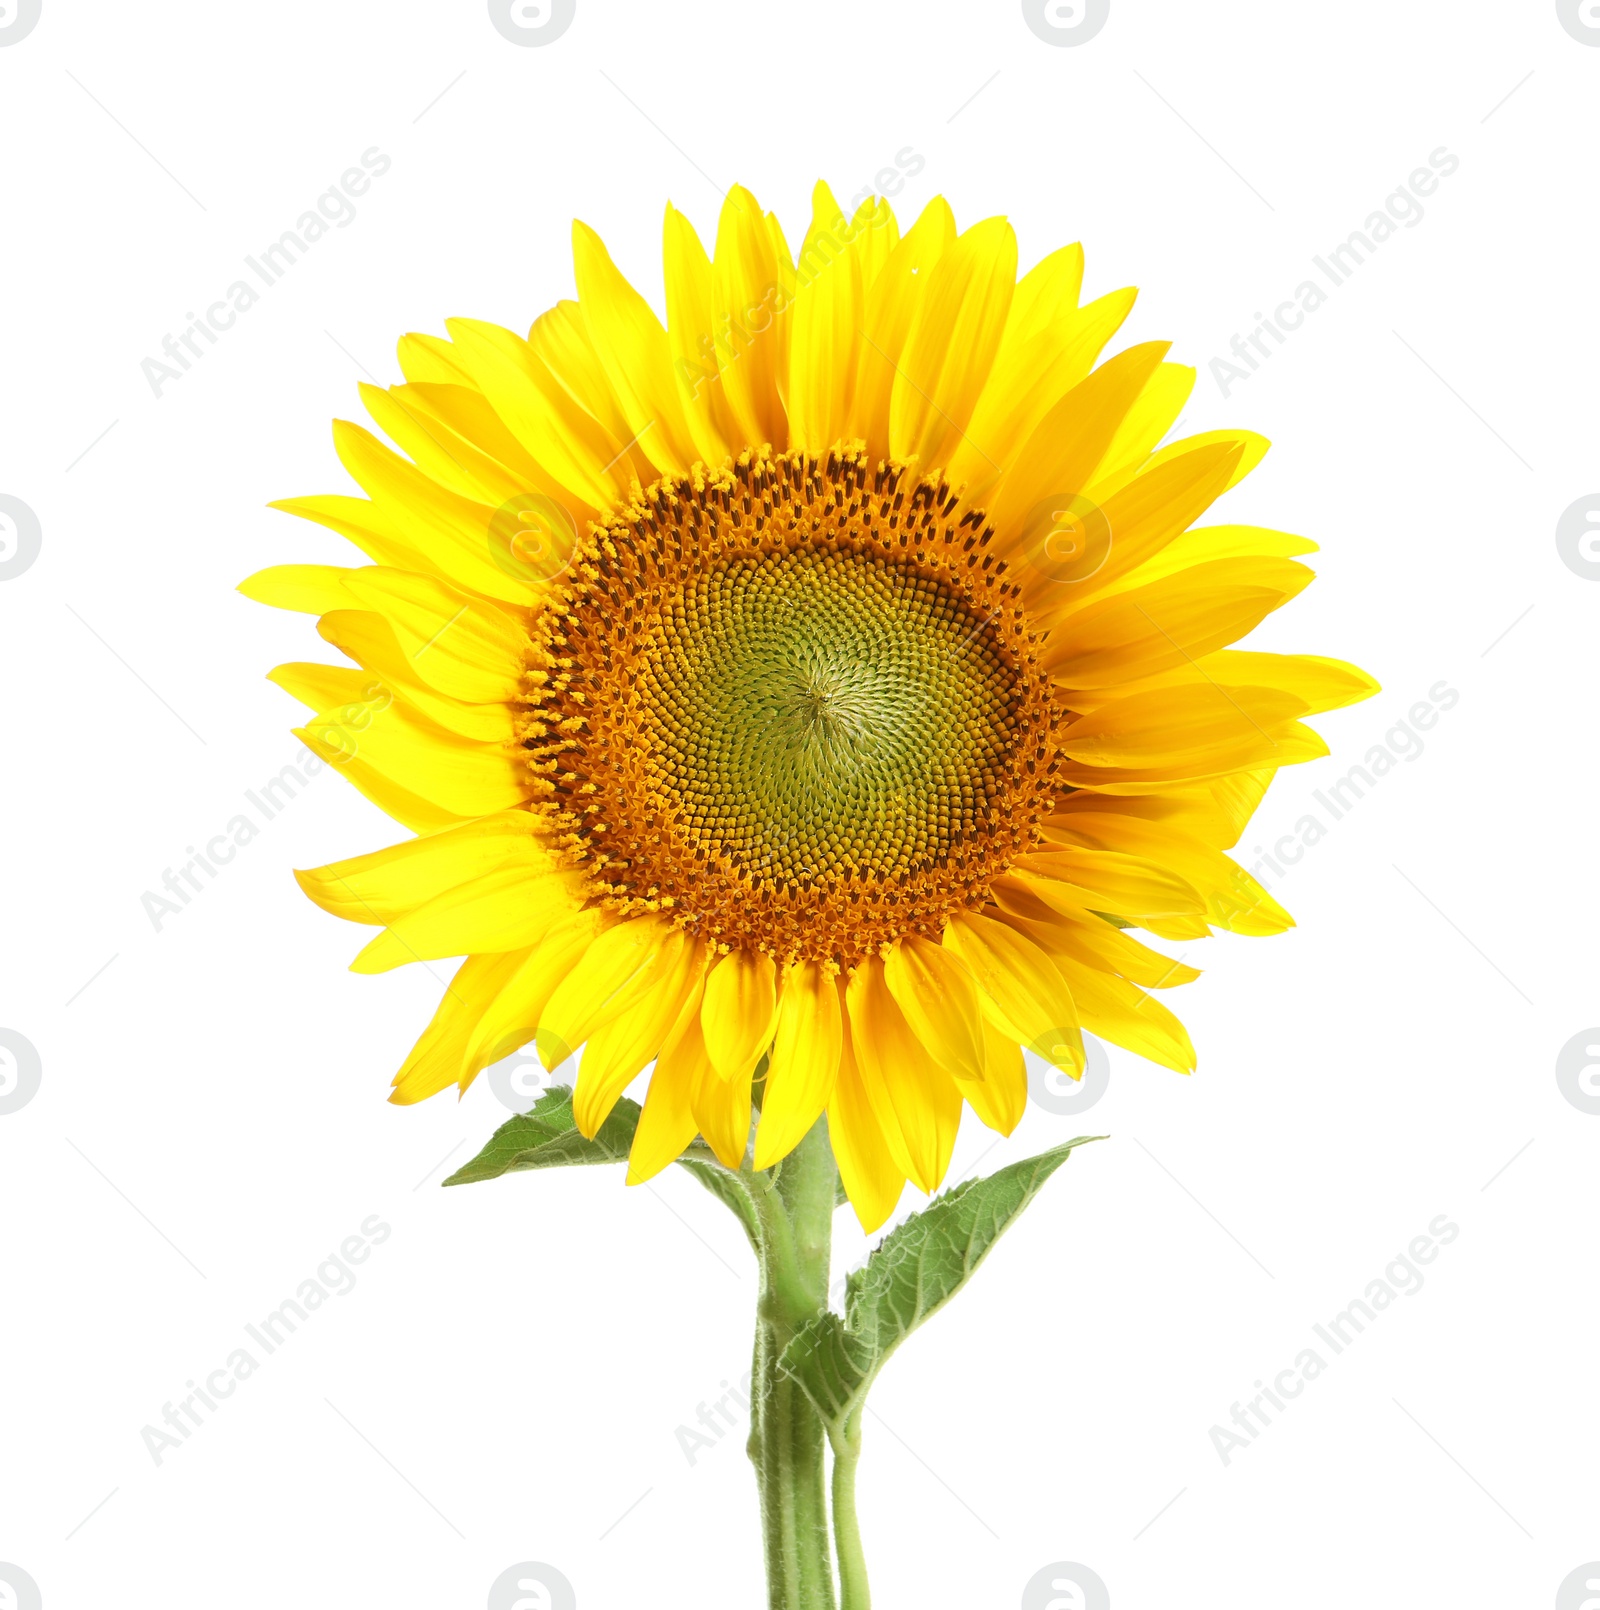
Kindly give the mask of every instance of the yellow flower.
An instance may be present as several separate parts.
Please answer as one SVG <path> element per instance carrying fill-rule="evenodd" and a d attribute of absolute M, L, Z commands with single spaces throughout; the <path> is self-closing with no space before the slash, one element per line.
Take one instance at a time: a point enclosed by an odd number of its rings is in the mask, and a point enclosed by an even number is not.
<path fill-rule="evenodd" d="M 370 413 L 406 457 L 341 421 L 335 446 L 366 498 L 311 497 L 278 504 L 349 537 L 371 564 L 275 566 L 243 584 L 249 597 L 308 613 L 353 666 L 283 665 L 272 677 L 316 712 L 300 736 L 416 837 L 299 877 L 325 910 L 381 929 L 353 966 L 374 973 L 417 959 L 467 957 L 394 1083 L 397 1102 L 458 1086 L 530 1039 L 551 1069 L 584 1046 L 574 1105 L 579 1128 L 592 1136 L 635 1076 L 655 1062 L 628 1176 L 649 1179 L 700 1134 L 729 1168 L 745 1160 L 759 1069 L 755 1168 L 782 1159 L 824 1112 L 843 1181 L 867 1229 L 885 1221 L 907 1181 L 931 1193 L 945 1176 L 964 1102 L 1002 1134 L 1017 1125 L 1027 1096 L 1022 1046 L 1077 1075 L 1084 1029 L 1176 1070 L 1193 1068 L 1189 1036 L 1150 992 L 1198 975 L 1128 935 L 1135 926 L 1169 941 L 1282 931 L 1292 920 L 1228 855 L 1277 767 L 1326 753 L 1302 717 L 1368 696 L 1376 684 L 1347 663 L 1227 648 L 1310 581 L 1307 540 L 1254 526 L 1194 524 L 1266 451 L 1255 434 L 1220 430 L 1161 446 L 1195 379 L 1153 342 L 1095 362 L 1132 307 L 1132 290 L 1081 304 L 1082 250 L 1060 249 L 1017 282 L 1015 234 L 998 218 L 960 232 L 941 198 L 903 236 L 881 199 L 846 219 L 823 184 L 798 260 L 748 191 L 730 192 L 709 258 L 685 217 L 666 210 L 666 328 L 583 224 L 573 230 L 578 300 L 559 303 L 521 336 L 471 319 L 400 341 L 404 386 L 361 388 Z"/>

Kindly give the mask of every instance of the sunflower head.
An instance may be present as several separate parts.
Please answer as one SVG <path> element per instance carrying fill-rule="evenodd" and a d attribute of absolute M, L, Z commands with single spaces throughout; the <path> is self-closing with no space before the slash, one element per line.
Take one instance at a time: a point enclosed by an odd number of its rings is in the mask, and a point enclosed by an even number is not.
<path fill-rule="evenodd" d="M 668 909 L 685 932 L 714 946 L 848 970 L 912 932 L 938 940 L 950 918 L 983 905 L 989 884 L 1040 839 L 1040 824 L 1053 808 L 1060 762 L 1054 736 L 1069 712 L 1044 671 L 1009 567 L 993 552 L 993 530 L 964 515 L 948 485 L 847 446 L 826 454 L 747 452 L 720 470 L 660 480 L 576 546 L 571 572 L 536 621 L 523 740 L 544 832 L 593 877 L 593 898 L 621 916 Z"/>
<path fill-rule="evenodd" d="M 379 930 L 355 969 L 466 957 L 394 1084 L 402 1103 L 457 1085 L 529 1041 L 552 1069 L 582 1048 L 574 1115 L 592 1136 L 632 1079 L 654 1064 L 628 1177 L 648 1179 L 701 1135 L 729 1168 L 778 1162 L 824 1114 L 845 1187 L 869 1230 L 889 1216 L 907 1180 L 930 1192 L 943 1180 L 963 1107 L 1008 1134 L 1026 1103 L 1025 1049 L 1078 1076 L 1084 1028 L 1174 1069 L 1194 1065 L 1187 1034 L 1151 993 L 1197 976 L 1128 932 L 1174 941 L 1283 930 L 1291 919 L 1228 854 L 1277 768 L 1326 751 L 1301 718 L 1374 692 L 1365 674 L 1335 659 L 1242 652 L 1229 647 L 1308 582 L 1306 540 L 1258 527 L 1195 524 L 1266 449 L 1250 432 L 1216 432 L 1163 445 L 1195 378 L 1154 343 L 1097 362 L 1133 303 L 1130 291 L 1082 303 L 1079 248 L 1055 252 L 1018 281 L 1013 231 L 995 218 L 960 233 L 941 199 L 903 235 L 882 200 L 846 218 L 822 184 L 797 255 L 747 191 L 731 192 L 709 257 L 685 218 L 667 209 L 665 325 L 583 225 L 574 226 L 577 297 L 538 318 L 527 337 L 467 319 L 400 342 L 404 384 L 363 394 L 398 454 L 356 425 L 336 425 L 338 453 L 366 497 L 312 497 L 281 504 L 350 538 L 370 564 L 275 566 L 244 583 L 250 597 L 311 613 L 349 665 L 283 665 L 272 676 L 315 712 L 300 736 L 415 836 L 391 848 L 298 875 L 314 901 Z"/>

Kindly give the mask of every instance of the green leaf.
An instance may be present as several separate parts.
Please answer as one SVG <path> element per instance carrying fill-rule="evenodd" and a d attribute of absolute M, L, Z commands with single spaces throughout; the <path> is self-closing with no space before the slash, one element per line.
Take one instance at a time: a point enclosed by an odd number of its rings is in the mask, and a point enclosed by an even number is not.
<path fill-rule="evenodd" d="M 573 1120 L 571 1088 L 555 1085 L 545 1092 L 530 1113 L 513 1117 L 498 1129 L 478 1156 L 443 1182 L 447 1186 L 478 1182 L 513 1172 L 565 1166 L 611 1163 L 626 1159 L 640 1115 L 638 1104 L 622 1098 L 592 1141 L 580 1135 Z"/>
<path fill-rule="evenodd" d="M 443 1182 L 447 1186 L 485 1181 L 513 1172 L 620 1162 L 626 1160 L 642 1110 L 632 1101 L 623 1097 L 593 1140 L 586 1140 L 575 1128 L 570 1087 L 554 1086 L 542 1095 L 530 1113 L 512 1118 L 498 1129 L 478 1156 Z M 753 1247 L 759 1248 L 759 1220 L 748 1180 L 711 1160 L 711 1152 L 699 1142 L 693 1147 L 702 1157 L 682 1156 L 676 1160 L 736 1215 Z"/>
<path fill-rule="evenodd" d="M 961 1184 L 897 1227 L 848 1280 L 844 1316 L 829 1311 L 817 1317 L 787 1344 L 778 1367 L 798 1382 L 836 1436 L 844 1435 L 878 1372 L 901 1342 L 961 1289 L 998 1240 L 1077 1145 L 1105 1137 L 1080 1137 L 1035 1157 L 1002 1168 L 990 1177 Z"/>
<path fill-rule="evenodd" d="M 680 1156 L 676 1161 L 691 1174 L 713 1195 L 725 1204 L 739 1220 L 753 1249 L 760 1255 L 760 1223 L 753 1196 L 745 1175 L 733 1173 L 718 1163 Z"/>

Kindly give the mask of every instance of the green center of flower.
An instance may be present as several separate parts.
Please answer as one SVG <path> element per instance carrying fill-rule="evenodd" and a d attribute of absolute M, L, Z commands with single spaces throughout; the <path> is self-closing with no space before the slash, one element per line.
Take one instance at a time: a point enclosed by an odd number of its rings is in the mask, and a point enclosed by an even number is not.
<path fill-rule="evenodd" d="M 985 623 L 928 576 L 878 555 L 805 547 L 774 556 L 748 555 L 700 574 L 664 614 L 654 645 L 657 656 L 638 691 L 656 782 L 690 832 L 756 877 L 786 883 L 853 870 L 880 878 L 901 876 L 935 863 L 992 813 L 999 790 L 996 766 L 1012 745 L 1012 678 Z"/>

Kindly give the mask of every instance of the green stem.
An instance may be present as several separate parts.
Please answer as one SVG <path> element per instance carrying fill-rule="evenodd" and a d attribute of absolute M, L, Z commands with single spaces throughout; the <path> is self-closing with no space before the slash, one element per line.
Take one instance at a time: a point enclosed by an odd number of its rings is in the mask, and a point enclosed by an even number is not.
<path fill-rule="evenodd" d="M 777 1361 L 788 1341 L 826 1309 L 836 1173 L 824 1122 L 820 1122 L 782 1164 L 776 1182 L 767 1172 L 750 1177 L 760 1222 L 761 1290 L 754 1352 L 750 1456 L 757 1472 L 764 1535 L 770 1610 L 834 1610 L 835 1600 L 828 1523 L 825 1428 L 820 1416 L 797 1384 L 779 1371 Z"/>
<path fill-rule="evenodd" d="M 870 1610 L 870 1592 L 856 1508 L 856 1480 L 860 1450 L 860 1422 L 853 1415 L 842 1437 L 833 1441 L 834 1463 L 832 1483 L 833 1516 L 841 1594 L 841 1610 Z"/>

